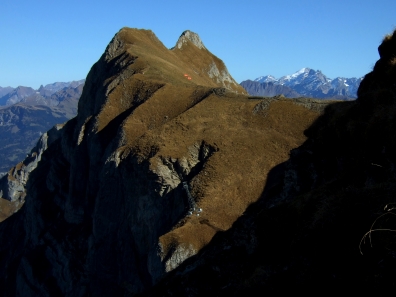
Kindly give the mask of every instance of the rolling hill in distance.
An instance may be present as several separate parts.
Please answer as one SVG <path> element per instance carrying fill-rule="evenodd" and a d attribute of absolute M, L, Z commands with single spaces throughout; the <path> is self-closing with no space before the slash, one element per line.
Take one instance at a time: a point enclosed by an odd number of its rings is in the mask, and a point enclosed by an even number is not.
<path fill-rule="evenodd" d="M 396 246 L 393 233 L 379 230 L 394 230 L 396 175 L 396 149 L 394 116 L 396 109 L 394 83 L 396 76 L 396 31 L 386 36 L 378 49 L 380 57 L 372 71 L 359 81 L 356 100 L 329 100 L 308 98 L 300 93 L 335 94 L 330 98 L 350 99 L 353 80 L 343 79 L 337 81 L 328 79 L 318 71 L 305 68 L 295 74 L 278 79 L 268 77 L 256 82 L 274 92 L 284 88 L 302 95 L 297 98 L 251 96 L 234 80 L 223 61 L 210 52 L 196 33 L 187 30 L 181 34 L 174 47 L 168 50 L 151 30 L 122 28 L 113 38 L 87 76 L 75 117 L 45 133 L 24 160 L 15 165 L 0 181 L 0 275 L 0 296 L 263 296 L 280 296 L 299 293 L 317 297 L 319 287 L 334 295 L 340 292 L 384 296 L 395 290 Z M 20 89 L 22 100 L 36 103 L 46 97 L 44 90 L 35 97 Z M 363 240 L 369 234 L 371 243 Z M 10 95 L 4 102 L 13 102 Z"/>

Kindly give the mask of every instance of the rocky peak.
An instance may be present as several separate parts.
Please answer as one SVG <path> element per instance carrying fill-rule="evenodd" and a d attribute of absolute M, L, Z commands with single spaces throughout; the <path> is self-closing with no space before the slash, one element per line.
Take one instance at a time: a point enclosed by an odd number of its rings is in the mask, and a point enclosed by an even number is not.
<path fill-rule="evenodd" d="M 141 30 L 130 28 L 122 28 L 114 37 L 99 60 L 92 68 L 88 76 L 79 104 L 78 119 L 84 121 L 90 115 L 104 112 L 96 124 L 102 127 L 101 121 L 105 125 L 118 113 L 117 109 L 121 112 L 127 109 L 140 104 L 157 90 L 167 84 L 183 84 L 204 86 L 212 88 L 222 87 L 237 93 L 245 93 L 244 89 L 233 79 L 222 61 L 207 50 L 203 45 L 198 35 L 190 31 L 185 31 L 180 38 L 174 50 L 169 50 L 162 44 L 151 30 Z M 119 86 L 133 81 L 133 87 L 122 91 L 124 95 L 116 97 L 115 90 L 122 87 Z M 103 110 L 104 103 L 114 96 L 114 103 L 111 111 Z M 180 49 L 181 45 L 192 42 L 195 46 L 185 46 Z M 147 49 L 153 50 L 148 55 Z M 138 94 L 137 89 L 144 93 Z"/>
<path fill-rule="evenodd" d="M 187 30 L 182 33 L 177 42 L 175 47 L 176 47 L 179 49 L 181 49 L 185 43 L 186 43 L 189 41 L 191 42 L 200 49 L 206 49 L 203 43 L 198 34 L 195 33 L 189 30 Z"/>
<path fill-rule="evenodd" d="M 7 94 L 13 91 L 15 89 L 11 87 L 0 87 L 0 97 L 2 97 Z"/>
<path fill-rule="evenodd" d="M 19 86 L 4 96 L 0 98 L 0 105 L 11 105 L 18 102 L 22 101 L 25 98 L 35 93 L 36 92 L 33 88 L 29 87 Z"/>
<path fill-rule="evenodd" d="M 285 160 L 291 148 L 304 141 L 303 131 L 317 117 L 318 113 L 283 99 L 255 109 L 258 101 L 248 99 L 242 87 L 234 83 L 223 62 L 208 51 L 192 45 L 170 51 L 149 30 L 122 29 L 89 73 L 79 105 L 78 116 L 67 122 L 59 132 L 59 137 L 50 144 L 27 181 L 25 203 L 22 209 L 0 225 L 0 296 L 28 296 L 32 292 L 38 296 L 128 296 L 148 289 L 167 273 L 198 252 L 220 231 L 229 229 L 246 208 L 260 196 L 268 169 Z M 5 178 L 24 180 L 23 163 Z M 9 191 L 25 184 L 14 183 Z M 290 114 L 297 115 L 294 121 Z"/>

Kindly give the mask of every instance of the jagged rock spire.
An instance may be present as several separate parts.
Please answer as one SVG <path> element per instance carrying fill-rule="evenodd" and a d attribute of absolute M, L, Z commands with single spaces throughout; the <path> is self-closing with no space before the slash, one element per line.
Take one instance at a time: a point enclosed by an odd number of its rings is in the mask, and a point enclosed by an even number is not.
<path fill-rule="evenodd" d="M 182 33 L 177 42 L 175 47 L 179 48 L 180 49 L 184 46 L 182 45 L 188 41 L 190 41 L 191 42 L 200 49 L 204 48 L 205 50 L 206 48 L 203 43 L 198 34 L 195 33 L 189 30 L 187 30 Z"/>

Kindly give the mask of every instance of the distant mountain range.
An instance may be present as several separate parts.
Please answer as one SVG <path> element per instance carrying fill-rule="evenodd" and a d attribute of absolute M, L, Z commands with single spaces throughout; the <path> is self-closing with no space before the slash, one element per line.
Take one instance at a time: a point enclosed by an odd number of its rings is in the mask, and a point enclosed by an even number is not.
<path fill-rule="evenodd" d="M 8 106 L 17 103 L 24 103 L 28 105 L 38 105 L 57 106 L 60 102 L 60 96 L 56 95 L 57 92 L 67 89 L 74 89 L 84 84 L 85 80 L 78 80 L 80 81 L 64 82 L 58 82 L 46 85 L 46 86 L 41 85 L 39 89 L 35 91 L 32 87 L 19 86 L 16 88 L 6 87 L 4 88 L 0 87 L 0 106 Z"/>
<path fill-rule="evenodd" d="M 325 99 L 329 99 L 331 98 L 345 100 L 351 100 L 356 98 L 357 90 L 363 78 L 348 78 L 338 77 L 334 79 L 327 78 L 320 70 L 315 70 L 308 68 L 304 68 L 290 75 L 285 75 L 278 79 L 273 76 L 269 75 L 259 77 L 254 80 L 248 80 L 241 82 L 241 86 L 245 88 L 250 95 L 259 96 L 273 96 L 282 94 L 286 97 L 292 98 L 299 97 L 309 97 Z"/>
<path fill-rule="evenodd" d="M 241 83 L 241 85 L 250 95 L 254 96 L 258 96 L 271 97 L 283 94 L 285 97 L 292 98 L 302 97 L 301 95 L 291 88 L 287 86 L 282 85 L 271 82 L 259 82 L 250 80 L 246 80 Z"/>
<path fill-rule="evenodd" d="M 0 143 L 0 177 L 6 173 L 10 168 L 23 159 L 36 143 L 40 136 L 56 124 L 63 123 L 76 115 L 77 111 L 78 101 L 81 95 L 85 80 L 81 80 L 70 82 L 58 82 L 40 87 L 37 91 L 29 87 L 20 86 L 16 88 L 7 87 L 5 88 L 0 87 L 0 137 L 2 140 Z"/>
<path fill-rule="evenodd" d="M 14 88 L 10 87 L 0 87 L 0 98 L 14 90 Z"/>

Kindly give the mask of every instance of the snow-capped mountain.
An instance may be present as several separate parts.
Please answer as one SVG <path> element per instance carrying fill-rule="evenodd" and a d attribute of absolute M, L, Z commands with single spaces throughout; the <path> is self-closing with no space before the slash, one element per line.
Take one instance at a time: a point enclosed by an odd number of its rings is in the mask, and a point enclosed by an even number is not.
<path fill-rule="evenodd" d="M 262 82 L 260 83 L 264 82 L 268 83 L 270 82 L 274 83 L 272 82 L 278 82 L 278 81 L 274 76 L 268 75 L 266 76 L 262 76 L 258 78 L 257 78 L 253 81 Z"/>
<path fill-rule="evenodd" d="M 308 68 L 302 68 L 302 69 L 290 75 L 283 76 L 278 79 L 270 75 L 262 76 L 253 80 L 260 83 L 266 83 L 271 82 L 271 83 L 289 87 L 302 96 L 318 98 L 352 99 L 357 97 L 357 90 L 363 78 L 346 78 L 338 77 L 334 79 L 327 78 L 320 70 L 315 70 Z M 246 90 L 252 95 L 259 95 L 257 94 L 253 94 Z"/>

